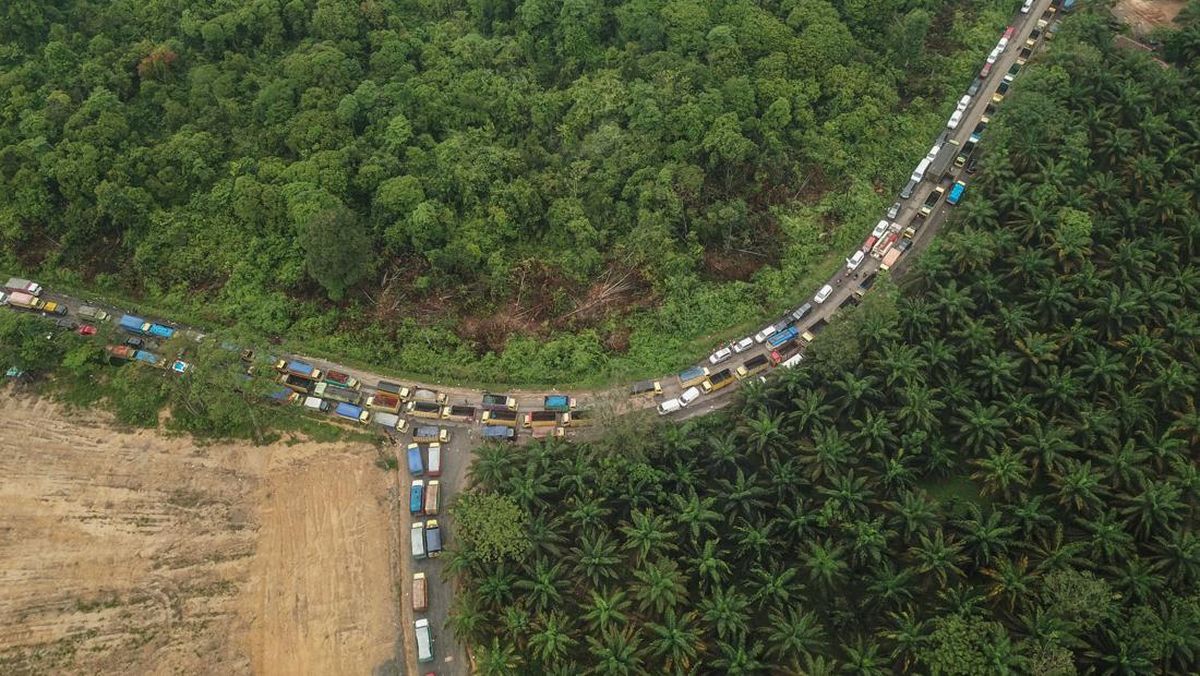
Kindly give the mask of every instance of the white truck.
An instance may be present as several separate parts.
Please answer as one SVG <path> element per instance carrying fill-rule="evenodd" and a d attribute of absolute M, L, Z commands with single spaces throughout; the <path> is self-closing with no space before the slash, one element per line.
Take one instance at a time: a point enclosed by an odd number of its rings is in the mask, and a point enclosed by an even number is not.
<path fill-rule="evenodd" d="M 4 288 L 13 291 L 24 292 L 36 296 L 40 296 L 43 290 L 41 285 L 32 281 L 20 278 L 13 277 L 8 279 Z"/>

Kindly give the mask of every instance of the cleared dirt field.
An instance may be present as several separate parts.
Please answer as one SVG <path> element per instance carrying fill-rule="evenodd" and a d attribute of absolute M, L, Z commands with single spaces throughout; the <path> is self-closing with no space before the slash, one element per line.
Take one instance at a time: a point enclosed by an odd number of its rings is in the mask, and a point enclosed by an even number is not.
<path fill-rule="evenodd" d="M 60 673 L 365 674 L 389 671 L 399 633 L 395 578 L 394 485 L 391 475 L 374 467 L 375 450 L 365 445 L 304 443 L 263 447 L 231 445 L 199 446 L 189 439 L 114 430 L 102 414 L 65 412 L 46 400 L 12 397 L 0 391 L 0 604 L 0 673 Z"/>
<path fill-rule="evenodd" d="M 1114 15 L 1131 26 L 1135 35 L 1144 36 L 1156 27 L 1169 25 L 1186 5 L 1188 0 L 1119 0 L 1112 9 Z"/>

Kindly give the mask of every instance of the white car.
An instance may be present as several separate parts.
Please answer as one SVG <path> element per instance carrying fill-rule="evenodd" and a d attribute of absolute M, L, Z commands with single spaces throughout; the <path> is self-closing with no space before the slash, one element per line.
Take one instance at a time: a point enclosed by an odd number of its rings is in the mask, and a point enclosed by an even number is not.
<path fill-rule="evenodd" d="M 861 250 L 855 252 L 851 257 L 846 259 L 846 266 L 848 271 L 855 271 L 861 264 L 865 257 L 865 253 Z"/>
<path fill-rule="evenodd" d="M 881 219 L 872 231 L 871 236 L 877 239 L 883 236 L 887 231 L 889 224 L 886 219 Z"/>
<path fill-rule="evenodd" d="M 710 355 L 709 360 L 711 364 L 716 365 L 730 358 L 733 354 L 733 350 L 729 347 L 723 347 Z"/>
<path fill-rule="evenodd" d="M 925 157 L 925 159 L 931 162 L 936 156 L 940 150 L 941 143 L 933 145 Z"/>
<path fill-rule="evenodd" d="M 696 387 L 691 387 L 682 393 L 678 399 L 680 406 L 685 407 L 700 397 L 701 393 L 700 389 Z"/>
<path fill-rule="evenodd" d="M 1027 14 L 1031 10 L 1034 0 L 1025 0 L 1020 10 L 1021 14 Z"/>
<path fill-rule="evenodd" d="M 1004 48 L 1002 45 L 998 45 L 988 56 L 986 62 L 988 64 L 994 64 Z"/>
<path fill-rule="evenodd" d="M 755 334 L 754 339 L 756 343 L 762 343 L 775 332 L 775 324 L 769 324 Z"/>
<path fill-rule="evenodd" d="M 751 348 L 755 344 L 752 337 L 746 337 L 733 344 L 732 348 L 735 353 L 741 353 Z"/>
<path fill-rule="evenodd" d="M 833 286 L 827 284 L 821 288 L 814 297 L 814 303 L 821 304 L 833 293 Z"/>
<path fill-rule="evenodd" d="M 958 111 L 956 110 L 949 119 L 947 123 L 947 128 L 952 129 L 950 130 L 956 129 L 961 120 L 963 116 L 963 111 Z"/>
<path fill-rule="evenodd" d="M 4 305 L 7 304 L 8 300 L 8 294 L 4 292 L 0 292 L 0 305 Z"/>
<path fill-rule="evenodd" d="M 956 107 L 956 110 L 961 111 L 965 111 L 970 104 L 971 100 L 971 95 L 965 95 L 960 98 Z"/>

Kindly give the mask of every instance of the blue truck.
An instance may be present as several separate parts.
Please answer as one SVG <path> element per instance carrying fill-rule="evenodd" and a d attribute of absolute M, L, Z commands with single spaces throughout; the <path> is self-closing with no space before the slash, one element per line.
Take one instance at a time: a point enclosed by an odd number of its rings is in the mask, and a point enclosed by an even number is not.
<path fill-rule="evenodd" d="M 315 381 L 320 379 L 322 372 L 313 366 L 304 362 L 297 360 L 281 360 L 276 363 L 276 369 L 284 373 Z"/>
<path fill-rule="evenodd" d="M 157 355 L 143 350 L 137 350 L 134 355 L 134 359 L 141 362 L 154 366 L 158 366 L 159 359 Z"/>
<path fill-rule="evenodd" d="M 146 335 L 164 339 L 169 339 L 173 337 L 175 330 L 169 327 L 146 321 L 142 318 L 127 314 L 122 316 L 118 323 L 119 327 L 123 330 L 140 335 Z"/>
<path fill-rule="evenodd" d="M 423 507 L 425 486 L 423 480 L 417 479 L 412 482 L 410 490 L 410 513 L 413 515 L 419 515 L 423 513 Z"/>
<path fill-rule="evenodd" d="M 566 395 L 549 395 L 544 398 L 544 410 L 549 411 L 566 412 L 574 408 L 576 404 L 576 400 Z"/>
<path fill-rule="evenodd" d="M 951 189 L 947 198 L 947 203 L 951 205 L 956 205 L 960 200 L 965 190 L 966 186 L 962 181 L 957 181 Z"/>
<path fill-rule="evenodd" d="M 794 340 L 798 337 L 799 333 L 798 329 L 794 326 L 790 326 L 786 329 L 776 333 L 768 338 L 768 345 L 772 348 L 777 348 Z"/>
<path fill-rule="evenodd" d="M 410 474 L 414 476 L 420 476 L 424 474 L 424 465 L 422 459 L 420 448 L 418 444 L 413 443 L 408 445 L 407 450 L 407 460 Z"/>
<path fill-rule="evenodd" d="M 120 328 L 131 333 L 142 334 L 142 327 L 147 323 L 141 318 L 130 315 L 123 315 L 118 323 Z"/>
<path fill-rule="evenodd" d="M 334 411 L 335 415 L 350 420 L 362 423 L 368 422 L 371 413 L 359 406 L 347 403 L 339 403 Z"/>
<path fill-rule="evenodd" d="M 504 441 L 511 441 L 515 439 L 516 435 L 516 430 L 511 427 L 500 425 L 483 426 L 482 433 L 483 438 L 487 440 Z"/>

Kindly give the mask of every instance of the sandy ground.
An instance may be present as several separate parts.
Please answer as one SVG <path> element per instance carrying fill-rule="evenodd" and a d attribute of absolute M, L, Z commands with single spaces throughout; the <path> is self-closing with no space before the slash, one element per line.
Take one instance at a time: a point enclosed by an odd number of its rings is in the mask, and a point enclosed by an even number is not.
<path fill-rule="evenodd" d="M 1143 36 L 1158 26 L 1169 25 L 1180 11 L 1186 6 L 1188 0 L 1119 0 L 1113 8 L 1113 14 L 1132 27 L 1133 31 L 1136 35 Z"/>
<path fill-rule="evenodd" d="M 0 673 L 370 674 L 392 672 L 399 627 L 396 579 L 395 490 L 393 476 L 374 467 L 375 450 L 364 445 L 304 443 L 258 447 L 231 445 L 199 446 L 190 439 L 115 430 L 101 413 L 64 411 L 48 401 L 0 394 Z"/>

